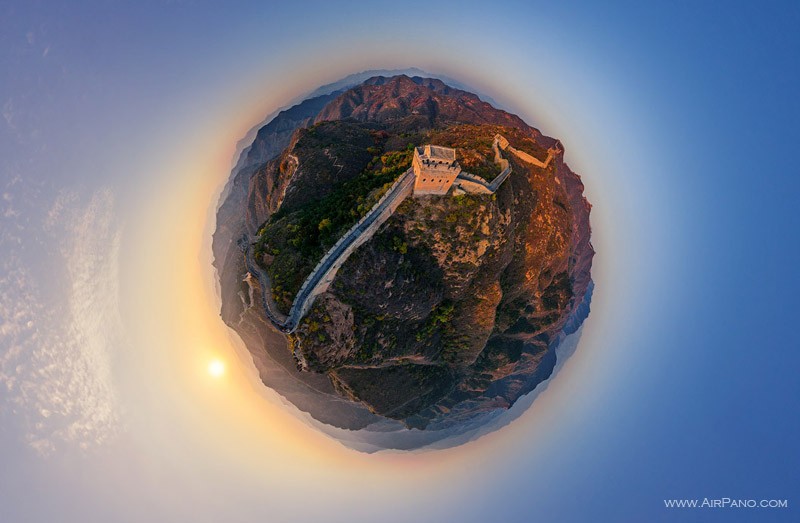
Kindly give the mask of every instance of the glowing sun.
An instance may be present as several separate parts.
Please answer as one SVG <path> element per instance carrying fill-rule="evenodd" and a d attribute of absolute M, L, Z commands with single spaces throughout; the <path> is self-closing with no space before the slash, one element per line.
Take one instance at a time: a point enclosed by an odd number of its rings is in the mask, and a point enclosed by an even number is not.
<path fill-rule="evenodd" d="M 209 363 L 208 368 L 208 372 L 212 377 L 217 378 L 221 377 L 225 371 L 225 365 L 221 360 L 215 359 Z"/>

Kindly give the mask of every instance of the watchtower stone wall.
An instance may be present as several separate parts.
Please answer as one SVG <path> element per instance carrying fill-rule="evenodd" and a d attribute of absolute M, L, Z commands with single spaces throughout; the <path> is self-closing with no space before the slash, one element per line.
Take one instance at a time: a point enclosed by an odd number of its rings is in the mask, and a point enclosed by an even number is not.
<path fill-rule="evenodd" d="M 456 154 L 455 149 L 431 145 L 426 145 L 415 148 L 412 163 L 412 168 L 416 177 L 414 187 L 414 195 L 442 195 L 446 194 L 461 171 L 461 167 L 456 160 Z"/>

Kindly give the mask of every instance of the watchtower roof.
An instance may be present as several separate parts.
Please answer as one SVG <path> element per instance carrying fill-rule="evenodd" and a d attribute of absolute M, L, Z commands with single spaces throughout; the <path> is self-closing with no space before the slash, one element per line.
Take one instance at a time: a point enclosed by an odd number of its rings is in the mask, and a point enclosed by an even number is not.
<path fill-rule="evenodd" d="M 456 159 L 456 153 L 455 149 L 446 147 L 431 145 L 428 144 L 417 148 L 417 154 L 424 160 L 435 161 L 454 162 Z"/>

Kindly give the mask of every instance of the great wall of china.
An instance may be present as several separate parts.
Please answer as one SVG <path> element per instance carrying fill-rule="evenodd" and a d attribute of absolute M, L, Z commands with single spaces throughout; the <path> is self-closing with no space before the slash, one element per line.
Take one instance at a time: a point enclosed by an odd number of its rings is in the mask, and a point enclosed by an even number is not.
<path fill-rule="evenodd" d="M 356 249 L 371 238 L 379 228 L 394 212 L 405 199 L 413 193 L 416 177 L 413 168 L 409 168 L 393 184 L 367 214 L 351 227 L 323 257 L 307 278 L 296 295 L 288 316 L 279 312 L 272 296 L 271 283 L 265 270 L 260 267 L 254 258 L 252 241 L 247 237 L 240 239 L 239 245 L 245 255 L 245 261 L 248 274 L 247 278 L 253 278 L 259 282 L 262 298 L 262 306 L 268 318 L 277 329 L 287 334 L 295 331 L 301 320 L 310 309 L 316 297 L 327 290 L 339 269 Z M 501 173 L 490 182 L 469 173 L 460 172 L 452 184 L 462 191 L 483 194 L 493 194 L 511 174 L 512 168 L 500 151 L 507 151 L 525 162 L 541 168 L 547 168 L 559 149 L 548 149 L 547 159 L 543 162 L 528 154 L 512 147 L 504 137 L 497 134 L 492 145 L 495 153 L 495 161 L 501 168 Z"/>

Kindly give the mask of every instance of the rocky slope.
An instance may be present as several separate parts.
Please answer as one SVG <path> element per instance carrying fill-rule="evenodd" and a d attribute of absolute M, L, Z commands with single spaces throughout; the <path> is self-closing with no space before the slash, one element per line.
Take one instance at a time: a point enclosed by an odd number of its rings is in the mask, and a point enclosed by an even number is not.
<path fill-rule="evenodd" d="M 472 94 L 448 86 L 437 80 L 399 76 L 373 78 L 298 115 L 296 129 L 279 155 L 239 175 L 248 179 L 246 196 L 240 184 L 220 209 L 219 224 L 226 232 L 214 241 L 223 295 L 223 319 L 243 336 L 251 353 L 267 367 L 264 351 L 286 376 L 297 378 L 293 390 L 284 395 L 317 418 L 341 427 L 359 428 L 386 417 L 419 428 L 459 423 L 483 412 L 508 407 L 551 373 L 555 360 L 553 349 L 566 332 L 574 331 L 588 313 L 591 284 L 590 206 L 583 196 L 583 184 L 558 155 L 545 170 L 508 156 L 514 171 L 495 195 L 431 196 L 407 200 L 371 240 L 357 250 L 342 267 L 330 289 L 319 297 L 282 354 L 264 340 L 275 339 L 259 311 L 256 286 L 242 284 L 241 254 L 231 247 L 236 235 L 246 231 L 258 244 L 259 259 L 274 280 L 273 297 L 285 307 L 304 278 L 325 250 L 378 198 L 386 184 L 409 165 L 411 146 L 427 143 L 456 147 L 464 170 L 489 178 L 497 174 L 490 145 L 494 134 L 503 133 L 513 146 L 543 160 L 555 142 L 513 115 L 496 109 Z M 253 152 L 282 145 L 259 132 Z M 305 370 L 291 370 L 291 349 Z M 280 380 L 274 377 L 264 381 L 273 388 Z M 231 239 L 223 250 L 223 235 Z"/>

